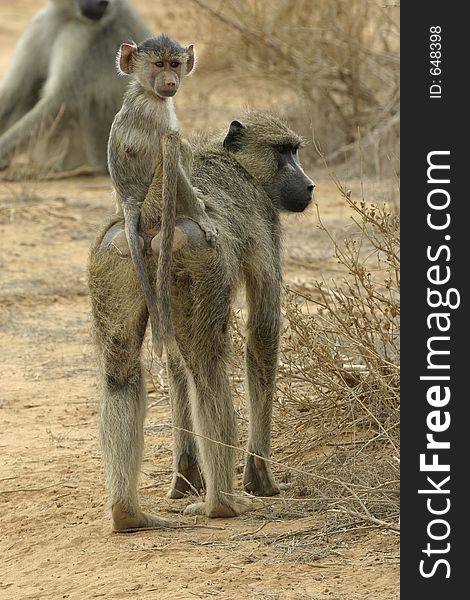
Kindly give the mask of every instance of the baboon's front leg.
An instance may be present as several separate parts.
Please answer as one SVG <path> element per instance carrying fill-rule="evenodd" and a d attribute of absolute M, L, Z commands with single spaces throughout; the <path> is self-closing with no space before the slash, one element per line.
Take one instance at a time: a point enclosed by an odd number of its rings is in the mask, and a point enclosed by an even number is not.
<path fill-rule="evenodd" d="M 203 487 L 202 475 L 198 461 L 195 436 L 187 432 L 194 431 L 190 411 L 190 403 L 188 387 L 187 374 L 182 357 L 177 350 L 169 350 L 167 356 L 167 368 L 169 383 L 169 392 L 172 410 L 172 421 L 175 428 L 173 432 L 173 478 L 167 496 L 172 499 L 178 499 L 195 492 L 201 491 Z"/>
<path fill-rule="evenodd" d="M 280 324 L 280 277 L 266 280 L 261 284 L 254 279 L 247 278 L 247 296 L 249 307 L 249 316 L 247 328 L 246 363 L 249 405 L 249 424 L 248 451 L 261 457 L 247 456 L 244 473 L 244 486 L 246 490 L 260 496 L 271 496 L 280 493 L 268 462 L 262 459 L 270 457 L 270 448 L 272 407 L 277 371 Z"/>
<path fill-rule="evenodd" d="M 0 136 L 0 169 L 5 168 L 9 163 L 15 151 L 20 150 L 25 146 L 26 141 L 36 134 L 41 127 L 47 128 L 60 113 L 62 107 L 48 97 L 43 97 L 35 106 Z"/>
<path fill-rule="evenodd" d="M 112 515 L 113 529 L 119 531 L 145 527 L 157 527 L 172 526 L 167 520 L 142 512 L 139 505 L 137 488 L 143 454 L 143 426 L 146 397 L 140 358 L 140 354 L 147 318 L 145 302 L 130 261 L 121 259 L 111 250 L 106 252 L 98 249 L 91 253 L 89 282 L 97 348 L 99 354 L 101 395 L 99 428 L 106 483 Z"/>

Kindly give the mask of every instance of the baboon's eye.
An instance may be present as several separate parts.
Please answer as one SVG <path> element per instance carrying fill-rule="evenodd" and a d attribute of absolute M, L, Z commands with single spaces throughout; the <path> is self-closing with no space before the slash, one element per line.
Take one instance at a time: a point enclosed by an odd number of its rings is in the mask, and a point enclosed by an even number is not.
<path fill-rule="evenodd" d="M 177 61 L 172 61 L 170 64 L 172 68 L 176 68 L 181 64 Z"/>
<path fill-rule="evenodd" d="M 288 145 L 278 145 L 277 148 L 278 152 L 282 154 L 286 154 L 291 152 L 292 151 L 292 147 Z"/>
<path fill-rule="evenodd" d="M 160 68 L 164 66 L 164 65 L 163 61 L 158 61 L 154 63 L 155 65 L 156 66 Z"/>

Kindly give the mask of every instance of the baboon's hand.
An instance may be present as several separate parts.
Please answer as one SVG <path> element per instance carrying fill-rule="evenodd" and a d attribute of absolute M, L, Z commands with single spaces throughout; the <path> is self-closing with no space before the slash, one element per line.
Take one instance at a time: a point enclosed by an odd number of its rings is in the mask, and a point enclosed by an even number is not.
<path fill-rule="evenodd" d="M 206 205 L 204 201 L 204 194 L 197 188 L 193 188 L 197 199 L 199 208 L 197 218 L 195 219 L 205 234 L 206 240 L 213 248 L 217 245 L 218 237 L 218 231 L 206 213 L 205 209 Z"/>
<path fill-rule="evenodd" d="M 207 216 L 197 220 L 199 225 L 205 234 L 206 240 L 212 247 L 216 247 L 218 240 L 218 232 L 217 228 L 213 225 L 212 221 Z"/>

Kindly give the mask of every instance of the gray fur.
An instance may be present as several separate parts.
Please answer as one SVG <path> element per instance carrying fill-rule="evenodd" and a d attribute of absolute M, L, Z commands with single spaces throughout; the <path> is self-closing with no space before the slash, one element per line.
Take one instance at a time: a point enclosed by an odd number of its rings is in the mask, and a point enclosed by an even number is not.
<path fill-rule="evenodd" d="M 140 39 L 149 35 L 149 31 L 128 0 L 110 0 L 102 19 L 94 20 L 84 17 L 80 11 L 84 4 L 93 5 L 98 0 L 87 0 L 80 5 L 79 0 L 49 0 L 45 7 L 36 14 L 19 40 L 7 72 L 0 85 L 0 168 L 7 167 L 16 151 L 27 151 L 34 167 L 50 171 L 70 171 L 86 166 L 105 173 L 107 166 L 106 148 L 112 121 L 121 105 L 126 83 L 114 70 L 116 51 L 123 40 Z"/>

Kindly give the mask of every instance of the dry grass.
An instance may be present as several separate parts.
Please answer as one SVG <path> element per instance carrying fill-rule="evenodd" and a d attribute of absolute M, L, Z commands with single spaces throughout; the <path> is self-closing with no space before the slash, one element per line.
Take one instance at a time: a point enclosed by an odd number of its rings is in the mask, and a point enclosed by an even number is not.
<path fill-rule="evenodd" d="M 347 407 L 354 416 L 354 424 L 360 422 L 376 430 L 377 437 L 386 439 L 394 446 L 396 437 L 393 431 L 397 421 L 399 378 L 398 358 L 399 354 L 399 228 L 398 216 L 385 206 L 380 207 L 350 200 L 348 191 L 340 187 L 341 192 L 354 213 L 353 219 L 356 229 L 340 242 L 335 240 L 319 218 L 319 226 L 330 238 L 337 261 L 344 269 L 346 276 L 340 281 L 316 281 L 312 298 L 287 289 L 284 309 L 290 328 L 284 344 L 285 359 L 281 370 L 287 383 L 295 389 L 297 380 L 309 385 L 306 397 L 294 395 L 301 412 L 309 412 L 312 407 L 311 391 L 321 399 L 323 410 L 341 412 Z M 291 395 L 288 386 L 282 390 L 288 399 Z"/>
<path fill-rule="evenodd" d="M 399 216 L 388 207 L 353 201 L 348 191 L 337 182 L 338 190 L 353 211 L 354 228 L 345 240 L 337 241 L 319 219 L 319 226 L 330 238 L 335 257 L 344 270 L 344 276 L 341 280 L 315 282 L 312 297 L 287 289 L 285 297 L 285 313 L 289 326 L 283 339 L 276 424 L 285 441 L 280 448 L 293 465 L 302 464 L 303 468 L 325 478 L 294 477 L 293 481 L 297 494 L 314 495 L 318 503 L 324 497 L 323 508 L 338 511 L 350 517 L 395 530 L 399 504 L 399 327 L 400 303 Z"/>
<path fill-rule="evenodd" d="M 237 96 L 242 88 L 248 92 L 253 89 L 265 109 L 267 102 L 287 117 L 294 128 L 320 145 L 330 164 L 343 162 L 356 155 L 359 139 L 367 155 L 365 163 L 366 173 L 382 177 L 389 177 L 394 171 L 393 159 L 398 155 L 399 115 L 399 14 L 397 6 L 385 5 L 375 0 L 278 0 L 248 0 L 242 3 L 232 0 L 221 3 L 216 0 L 185 0 L 199 11 L 199 39 L 205 41 L 206 50 L 201 55 L 199 78 L 205 75 L 212 81 L 208 87 L 214 95 L 232 89 Z M 313 148 L 305 155 L 307 164 L 321 164 Z"/>

